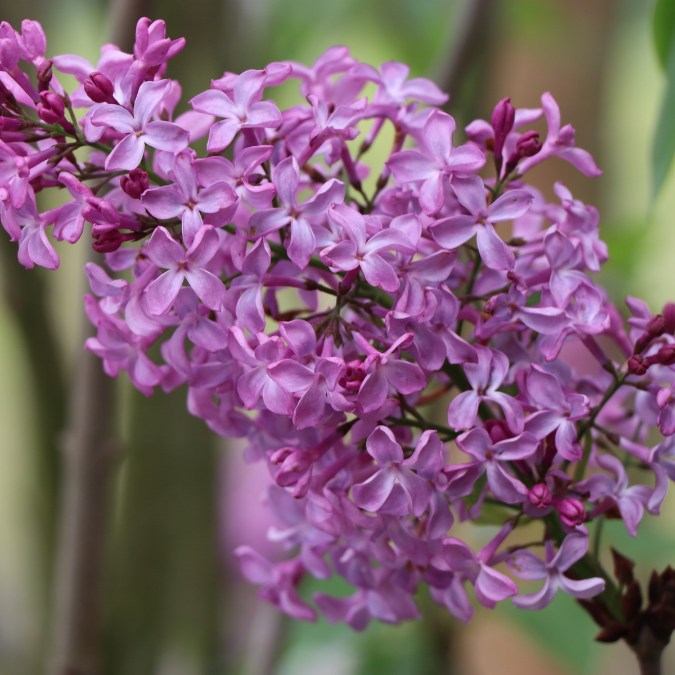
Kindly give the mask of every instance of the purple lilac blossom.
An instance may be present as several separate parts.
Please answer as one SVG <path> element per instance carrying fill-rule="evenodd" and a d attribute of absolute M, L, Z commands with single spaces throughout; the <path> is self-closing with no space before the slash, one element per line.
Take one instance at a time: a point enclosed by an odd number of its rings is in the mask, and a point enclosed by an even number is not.
<path fill-rule="evenodd" d="M 503 98 L 489 119 L 469 123 L 464 142 L 452 116 L 438 108 L 448 96 L 395 61 L 376 67 L 357 62 L 345 47 L 331 48 L 310 67 L 287 61 L 240 74 L 225 73 L 191 100 L 193 110 L 173 118 L 181 86 L 166 76 L 167 63 L 184 47 L 184 40 L 168 38 L 165 23 L 142 18 L 132 54 L 107 44 L 96 65 L 71 54 L 49 57 L 45 35 L 37 22 L 24 22 L 21 33 L 2 21 L 0 35 L 0 219 L 24 266 L 58 267 L 58 247 L 92 237 L 105 262 L 85 267 L 91 291 L 84 305 L 97 334 L 85 342 L 112 378 L 124 372 L 142 394 L 186 385 L 188 409 L 220 436 L 246 438 L 245 458 L 263 463 L 269 473 L 267 494 L 278 523 L 269 533 L 280 555 L 265 557 L 247 546 L 236 550 L 245 577 L 262 588 L 262 596 L 296 619 L 314 620 L 318 613 L 362 631 L 371 619 L 394 623 L 419 617 L 414 594 L 426 583 L 433 599 L 462 621 L 472 617 L 470 592 L 488 609 L 512 597 L 517 607 L 543 608 L 558 590 L 586 599 L 603 591 L 603 579 L 567 573 L 588 552 L 587 523 L 618 516 L 634 536 L 645 513 L 658 514 L 675 471 L 675 304 L 655 315 L 645 303 L 630 297 L 628 325 L 593 276 L 608 257 L 598 232 L 599 213 L 556 182 L 553 203 L 527 182 L 530 168 L 559 156 L 589 177 L 601 173 L 547 92 L 538 108 L 520 108 Z M 500 530 L 477 552 L 454 525 L 488 517 L 499 519 Z M 349 597 L 303 596 L 303 578 L 322 580 L 338 574 L 355 589 Z M 539 523 L 544 559 L 510 538 L 522 518 Z M 297 84 L 304 103 L 281 110 L 268 94 L 280 83 Z M 372 161 L 369 151 L 384 132 L 395 139 L 385 163 Z M 67 199 L 57 208 L 40 212 L 36 194 L 58 189 Z M 518 589 L 518 578 L 544 582 L 533 596 Z M 531 124 L 544 115 L 548 129 L 543 142 Z M 208 135 L 207 156 L 200 156 L 194 142 Z M 626 452 L 637 467 L 629 473 L 618 458 Z M 74 76 L 77 86 L 66 94 L 61 76 Z M 91 151 L 85 164 L 70 149 Z"/>

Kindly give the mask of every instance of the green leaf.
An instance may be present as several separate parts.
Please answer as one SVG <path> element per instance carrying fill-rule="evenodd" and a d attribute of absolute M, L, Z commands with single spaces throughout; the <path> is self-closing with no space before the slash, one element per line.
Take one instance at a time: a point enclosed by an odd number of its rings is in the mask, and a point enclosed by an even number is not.
<path fill-rule="evenodd" d="M 655 134 L 653 141 L 651 162 L 652 166 L 652 184 L 651 197 L 654 202 L 666 179 L 675 155 L 675 48 L 669 55 L 667 67 L 667 82 Z"/>
<path fill-rule="evenodd" d="M 656 52 L 659 61 L 662 67 L 666 69 L 673 44 L 675 41 L 675 2 L 672 0 L 656 0 L 653 18 L 653 34 Z"/>

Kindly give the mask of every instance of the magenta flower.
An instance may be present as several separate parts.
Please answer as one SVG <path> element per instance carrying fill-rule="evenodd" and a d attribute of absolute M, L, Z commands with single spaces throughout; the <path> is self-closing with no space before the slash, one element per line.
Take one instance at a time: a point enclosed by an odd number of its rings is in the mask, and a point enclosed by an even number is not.
<path fill-rule="evenodd" d="M 95 320 L 98 328 L 96 337 L 88 338 L 84 347 L 102 359 L 105 372 L 112 377 L 117 377 L 121 370 L 126 371 L 135 387 L 146 396 L 152 395 L 153 390 L 162 380 L 162 373 L 160 367 L 151 360 L 146 353 L 148 343 L 132 334 L 128 327 L 113 318 L 103 315 L 94 303 L 90 295 L 89 300 L 85 306 L 90 318 Z"/>
<path fill-rule="evenodd" d="M 464 363 L 464 370 L 472 389 L 462 392 L 451 401 L 448 410 L 448 422 L 451 427 L 458 430 L 470 429 L 474 426 L 477 418 L 479 405 L 485 401 L 491 401 L 495 403 L 502 409 L 507 423 L 512 432 L 519 433 L 523 430 L 524 416 L 521 404 L 512 397 L 498 390 L 508 374 L 509 364 L 507 357 L 503 353 L 493 350 L 479 347 L 475 349 L 477 363 Z"/>
<path fill-rule="evenodd" d="M 203 225 L 202 213 L 215 213 L 228 207 L 234 203 L 236 196 L 231 186 L 222 180 L 203 187 L 199 185 L 194 165 L 188 155 L 180 154 L 175 158 L 173 170 L 174 184 L 162 186 L 145 191 L 141 198 L 141 203 L 155 217 L 165 219 L 180 217 L 182 224 L 182 236 L 185 244 L 191 247 L 197 233 Z"/>
<path fill-rule="evenodd" d="M 501 239 L 494 228 L 493 223 L 516 219 L 525 214 L 533 201 L 533 195 L 525 190 L 512 190 L 498 198 L 493 204 L 487 205 L 486 190 L 482 180 L 478 176 L 458 177 L 453 179 L 453 188 L 460 203 L 470 214 L 454 216 L 437 221 L 431 230 L 432 235 L 437 242 L 446 249 L 454 250 L 476 235 L 477 244 L 482 260 L 488 268 L 499 270 L 508 270 L 513 268 L 515 260 L 513 252 Z"/>
<path fill-rule="evenodd" d="M 607 510 L 613 506 L 617 507 L 629 533 L 634 537 L 637 532 L 637 527 L 643 516 L 645 507 L 649 504 L 654 490 L 646 485 L 630 485 L 625 468 L 617 458 L 611 455 L 596 456 L 596 463 L 603 469 L 613 474 L 614 479 L 605 473 L 596 474 L 578 484 L 577 489 L 582 492 L 588 492 L 590 501 L 598 504 L 599 512 Z"/>
<path fill-rule="evenodd" d="M 224 119 L 213 124 L 210 130 L 207 146 L 208 152 L 220 152 L 229 146 L 237 132 L 243 129 L 261 129 L 276 128 L 281 125 L 282 117 L 276 105 L 270 102 L 260 100 L 267 75 L 265 71 L 248 70 L 237 77 L 230 94 L 216 89 L 210 89 L 194 97 L 190 102 L 196 111 L 217 116 Z"/>
<path fill-rule="evenodd" d="M 447 101 L 448 96 L 438 88 L 436 84 L 427 78 L 416 78 L 408 79 L 411 70 L 406 64 L 392 61 L 381 64 L 379 73 L 372 78 L 378 85 L 378 91 L 375 97 L 375 103 L 391 103 L 402 106 L 409 99 L 419 100 L 430 105 L 441 105 Z"/>
<path fill-rule="evenodd" d="M 342 200 L 344 195 L 344 185 L 339 181 L 333 179 L 324 184 L 312 198 L 301 204 L 298 203 L 298 193 L 301 188 L 299 168 L 295 157 L 288 157 L 276 166 L 272 176 L 281 208 L 267 209 L 253 214 L 250 220 L 251 233 L 255 236 L 264 236 L 286 226 L 290 226 L 290 239 L 287 248 L 289 258 L 301 269 L 305 268 L 315 250 L 316 242 L 312 221 L 322 218 L 330 205 Z"/>
<path fill-rule="evenodd" d="M 346 234 L 347 238 L 322 250 L 320 256 L 331 268 L 344 271 L 360 269 L 369 284 L 387 291 L 396 291 L 399 287 L 399 279 L 395 268 L 382 253 L 391 250 L 410 254 L 415 252 L 415 243 L 410 240 L 403 231 L 390 227 L 382 230 L 369 237 L 365 219 L 358 211 L 341 204 L 333 204 L 329 210 L 329 217 Z"/>
<path fill-rule="evenodd" d="M 510 462 L 528 459 L 533 456 L 537 449 L 538 442 L 535 436 L 527 432 L 495 443 L 484 428 L 476 428 L 461 435 L 457 440 L 457 444 L 460 449 L 472 456 L 481 469 L 479 476 L 486 471 L 488 484 L 493 493 L 497 498 L 506 503 L 519 503 L 524 501 L 528 494 L 528 490 L 522 482 L 506 470 Z"/>
<path fill-rule="evenodd" d="M 170 81 L 162 80 L 155 82 L 145 82 L 140 86 L 133 108 L 133 114 L 122 106 L 108 103 L 100 103 L 92 110 L 91 122 L 94 126 L 110 128 L 125 135 L 115 146 L 105 162 L 105 168 L 109 170 L 130 170 L 136 168 L 142 161 L 146 145 L 161 150 L 178 153 L 187 147 L 189 140 L 189 133 L 178 125 L 163 121 L 150 121 L 164 100 L 171 85 Z"/>
<path fill-rule="evenodd" d="M 595 163 L 590 153 L 580 148 L 575 147 L 575 132 L 572 126 L 568 124 L 561 127 L 560 109 L 552 95 L 547 92 L 542 95 L 541 100 L 548 128 L 547 138 L 538 153 L 521 161 L 518 168 L 521 175 L 525 173 L 537 164 L 552 156 L 557 156 L 567 161 L 584 174 L 588 176 L 597 176 L 602 173 Z"/>
<path fill-rule="evenodd" d="M 198 161 L 198 175 L 207 185 L 224 179 L 232 185 L 238 198 L 257 209 L 269 208 L 275 193 L 275 186 L 264 179 L 264 173 L 261 165 L 269 160 L 273 151 L 273 146 L 261 145 L 246 147 L 236 154 L 232 162 L 222 157 L 209 157 Z"/>
<path fill-rule="evenodd" d="M 407 150 L 394 154 L 387 162 L 397 180 L 403 183 L 421 182 L 419 199 L 422 207 L 429 215 L 440 211 L 444 198 L 444 187 L 453 174 L 475 173 L 485 164 L 485 158 L 481 151 L 473 145 L 464 145 L 456 148 L 452 147 L 452 138 L 455 128 L 455 123 L 451 116 L 435 109 L 429 116 L 420 135 L 419 141 L 422 152 L 415 150 Z"/>
<path fill-rule="evenodd" d="M 228 345 L 232 353 L 246 371 L 238 377 L 236 385 L 237 391 L 246 408 L 253 409 L 258 403 L 261 398 L 266 408 L 277 414 L 290 416 L 292 412 L 292 397 L 271 375 L 267 369 L 270 365 L 279 361 L 285 356 L 285 348 L 279 338 L 261 342 L 254 350 L 249 344 L 243 332 L 237 325 L 230 329 Z"/>
<path fill-rule="evenodd" d="M 29 270 L 36 265 L 49 269 L 58 269 L 60 262 L 59 256 L 46 234 L 46 222 L 44 214 L 38 214 L 35 198 L 31 197 L 24 202 L 22 207 L 15 212 L 16 224 L 22 224 L 19 238 L 18 259 L 21 264 Z"/>
<path fill-rule="evenodd" d="M 429 505 L 432 492 L 430 484 L 420 473 L 432 478 L 443 467 L 442 446 L 435 432 L 426 432 L 420 436 L 415 451 L 411 457 L 404 459 L 403 451 L 390 430 L 380 425 L 369 436 L 366 443 L 367 452 L 374 458 L 379 468 L 366 482 L 354 485 L 352 489 L 353 502 L 365 510 L 401 516 L 411 513 L 419 518 Z"/>
<path fill-rule="evenodd" d="M 316 613 L 310 606 L 301 600 L 297 592 L 297 586 L 302 576 L 302 570 L 299 564 L 289 562 L 273 564 L 248 546 L 240 546 L 235 550 L 235 554 L 239 560 L 243 574 L 249 581 L 262 585 L 263 589 L 260 595 L 294 618 L 307 621 L 316 621 Z"/>
<path fill-rule="evenodd" d="M 549 604 L 559 589 L 576 598 L 587 599 L 601 593 L 605 587 L 605 581 L 597 577 L 586 579 L 573 579 L 563 574 L 585 555 L 588 549 L 588 536 L 580 533 L 571 533 L 565 539 L 556 553 L 550 541 L 546 542 L 546 559 L 542 560 L 530 551 L 522 549 L 514 553 L 508 560 L 509 567 L 520 578 L 528 580 L 545 580 L 542 588 L 535 594 L 519 596 L 512 601 L 517 607 L 531 610 L 542 609 Z"/>
<path fill-rule="evenodd" d="M 293 421 L 298 429 L 305 429 L 316 425 L 325 417 L 327 404 L 334 410 L 348 411 L 353 409 L 353 405 L 337 390 L 339 377 L 344 367 L 343 361 L 336 358 L 322 358 L 317 361 L 314 370 L 291 359 L 284 359 L 268 367 L 268 373 L 286 392 L 301 396 L 293 412 Z"/>
<path fill-rule="evenodd" d="M 211 226 L 204 226 L 197 234 L 192 245 L 186 252 L 179 243 L 174 240 L 165 228 L 161 227 L 156 228 L 145 250 L 149 258 L 155 265 L 168 270 L 149 284 L 146 290 L 146 301 L 151 312 L 156 315 L 164 314 L 169 310 L 176 298 L 185 279 L 203 303 L 212 310 L 219 310 L 223 306 L 226 290 L 222 281 L 205 268 L 217 252 L 219 244 L 218 234 Z"/>
<path fill-rule="evenodd" d="M 574 422 L 585 417 L 588 413 L 589 405 L 588 398 L 581 394 L 565 394 L 557 378 L 552 374 L 538 367 L 533 365 L 527 375 L 526 384 L 527 393 L 532 403 L 541 409 L 528 417 L 525 422 L 525 429 L 535 435 L 538 439 L 542 439 L 555 431 L 555 441 L 556 447 L 561 456 L 570 461 L 578 461 L 582 455 L 582 449 L 577 440 L 577 430 Z"/>
<path fill-rule="evenodd" d="M 384 353 L 380 352 L 374 348 L 360 335 L 356 333 L 355 341 L 367 355 L 364 368 L 368 373 L 363 380 L 358 391 L 357 400 L 361 411 L 365 413 L 377 410 L 383 406 L 391 388 L 404 395 L 416 393 L 424 387 L 425 379 L 423 371 L 415 364 L 397 358 L 393 354 L 409 342 L 412 334 L 406 334 L 397 339 Z"/>
<path fill-rule="evenodd" d="M 443 540 L 441 552 L 433 562 L 443 569 L 449 569 L 457 574 L 456 581 L 449 585 L 443 601 L 460 620 L 468 620 L 473 613 L 466 599 L 466 593 L 461 582 L 467 580 L 473 584 L 475 591 L 476 599 L 485 607 L 492 608 L 499 602 L 516 594 L 518 589 L 514 582 L 505 575 L 489 565 L 483 552 L 477 556 L 465 543 L 453 537 Z"/>

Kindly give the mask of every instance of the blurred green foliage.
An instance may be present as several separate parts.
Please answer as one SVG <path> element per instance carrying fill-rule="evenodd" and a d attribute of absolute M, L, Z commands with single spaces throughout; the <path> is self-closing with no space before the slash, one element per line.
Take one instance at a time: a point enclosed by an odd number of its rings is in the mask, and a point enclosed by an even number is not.
<path fill-rule="evenodd" d="M 652 199 L 656 198 L 664 183 L 672 165 L 675 154 L 675 48 L 675 3 L 671 0 L 657 0 L 654 10 L 653 31 L 655 50 L 660 64 L 665 72 L 666 82 L 658 123 L 652 147 Z"/>

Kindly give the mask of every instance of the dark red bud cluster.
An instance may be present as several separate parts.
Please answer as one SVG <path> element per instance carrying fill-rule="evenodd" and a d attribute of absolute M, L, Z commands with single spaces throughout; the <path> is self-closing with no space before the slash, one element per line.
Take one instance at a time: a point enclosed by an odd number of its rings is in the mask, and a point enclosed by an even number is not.
<path fill-rule="evenodd" d="M 628 371 L 632 374 L 640 376 L 645 374 L 650 364 L 646 362 L 644 358 L 638 354 L 634 354 L 628 359 L 627 364 Z"/>
<path fill-rule="evenodd" d="M 644 593 L 638 580 L 633 577 L 634 563 L 612 548 L 615 576 L 623 588 L 621 599 L 621 619 L 612 613 L 599 597 L 588 600 L 577 600 L 602 629 L 595 639 L 601 642 L 610 643 L 623 639 L 640 657 L 642 651 L 652 655 L 660 653 L 669 642 L 675 627 L 675 571 L 669 566 L 659 574 L 655 569 L 651 575 L 647 589 L 646 608 Z"/>

